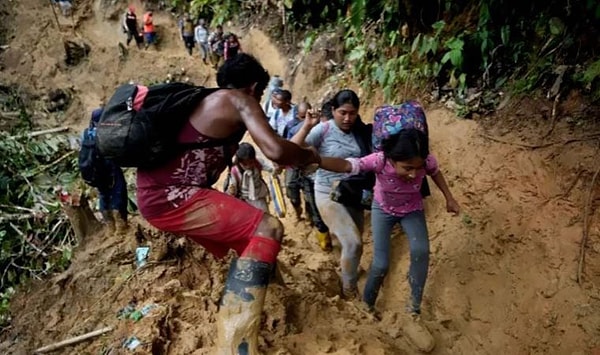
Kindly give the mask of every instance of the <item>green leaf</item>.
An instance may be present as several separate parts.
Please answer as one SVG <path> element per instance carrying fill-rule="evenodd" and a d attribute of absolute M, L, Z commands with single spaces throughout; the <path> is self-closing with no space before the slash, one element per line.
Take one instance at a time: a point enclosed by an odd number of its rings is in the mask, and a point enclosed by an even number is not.
<path fill-rule="evenodd" d="M 418 47 L 422 37 L 422 35 L 420 32 L 415 38 L 413 41 L 411 48 L 411 53 L 415 53 Z"/>
<path fill-rule="evenodd" d="M 446 52 L 442 58 L 440 62 L 443 64 L 447 63 L 448 61 L 449 59 L 450 61 L 451 52 L 449 51 L 450 52 Z"/>
<path fill-rule="evenodd" d="M 506 25 L 501 28 L 501 40 L 503 45 L 508 45 L 510 37 L 510 27 L 507 25 Z"/>
<path fill-rule="evenodd" d="M 356 47 L 349 53 L 349 54 L 347 58 L 348 61 L 356 61 L 363 58 L 366 54 L 365 46 L 361 45 Z"/>

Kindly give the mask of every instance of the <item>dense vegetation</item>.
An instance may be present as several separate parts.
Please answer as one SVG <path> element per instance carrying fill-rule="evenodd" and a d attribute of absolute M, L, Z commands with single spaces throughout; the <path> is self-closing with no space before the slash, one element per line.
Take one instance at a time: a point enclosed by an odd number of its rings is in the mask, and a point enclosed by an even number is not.
<path fill-rule="evenodd" d="M 395 98 L 399 88 L 409 85 L 417 87 L 434 87 L 453 92 L 459 101 L 466 96 L 466 88 L 477 88 L 492 92 L 500 89 L 523 93 L 538 89 L 550 90 L 548 96 L 556 96 L 563 89 L 577 88 L 588 94 L 595 101 L 600 100 L 600 3 L 596 0 L 534 0 L 530 1 L 508 0 L 401 0 L 396 2 L 380 0 L 284 0 L 285 12 L 273 2 L 266 0 L 239 1 L 231 0 L 174 0 L 172 4 L 198 15 L 208 16 L 216 23 L 221 23 L 247 11 L 278 14 L 284 16 L 286 24 L 300 30 L 322 30 L 342 27 L 344 31 L 346 60 L 351 66 L 353 76 L 367 86 L 377 85 L 382 88 L 387 99 Z"/>
<path fill-rule="evenodd" d="M 3 87 L 0 91 L 0 114 L 4 122 L 12 123 L 11 127 L 4 127 L 0 134 L 0 154 L 3 158 L 0 167 L 0 327 L 8 320 L 8 301 L 13 291 L 12 287 L 30 278 L 40 279 L 52 272 L 66 268 L 70 261 L 73 247 L 76 243 L 71 226 L 62 211 L 55 193 L 56 185 L 70 185 L 78 178 L 77 157 L 67 136 L 60 134 L 32 136 L 29 132 L 31 127 L 31 117 L 22 98 L 24 94 L 13 88 Z"/>

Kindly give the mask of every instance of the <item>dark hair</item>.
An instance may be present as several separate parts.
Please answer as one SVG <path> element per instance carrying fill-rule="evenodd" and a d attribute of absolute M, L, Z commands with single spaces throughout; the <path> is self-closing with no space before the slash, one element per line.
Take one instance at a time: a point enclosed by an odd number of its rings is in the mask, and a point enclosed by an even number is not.
<path fill-rule="evenodd" d="M 291 101 L 292 97 L 292 93 L 288 90 L 275 89 L 278 91 L 274 91 L 274 94 L 277 95 L 281 96 L 281 99 L 285 101 Z"/>
<path fill-rule="evenodd" d="M 333 115 L 333 109 L 332 105 L 331 100 L 324 102 L 321 107 L 321 114 L 325 116 L 328 119 L 326 120 L 331 120 L 334 118 Z"/>
<path fill-rule="evenodd" d="M 251 144 L 247 143 L 243 142 L 245 143 L 240 143 L 238 149 L 236 153 L 236 157 L 238 162 L 241 160 L 246 160 L 255 159 L 256 157 L 256 153 L 255 149 Z"/>
<path fill-rule="evenodd" d="M 217 76 L 217 82 L 219 87 L 224 88 L 232 88 L 239 89 L 251 87 L 255 82 L 257 84 L 255 91 L 260 92 L 264 91 L 269 81 L 270 77 L 268 73 L 256 58 L 246 53 L 241 53 L 229 59 L 218 69 Z"/>
<path fill-rule="evenodd" d="M 357 95 L 354 91 L 347 89 L 337 92 L 335 95 L 330 101 L 331 105 L 332 105 L 332 109 L 336 109 L 340 107 L 345 104 L 352 104 L 356 109 L 360 109 L 360 101 Z"/>
<path fill-rule="evenodd" d="M 222 25 L 218 25 L 217 24 L 216 29 L 222 30 L 223 29 Z"/>
<path fill-rule="evenodd" d="M 404 161 L 419 157 L 425 160 L 429 154 L 428 141 L 427 135 L 422 131 L 415 129 L 406 129 L 382 141 L 382 149 L 385 157 L 393 161 Z"/>

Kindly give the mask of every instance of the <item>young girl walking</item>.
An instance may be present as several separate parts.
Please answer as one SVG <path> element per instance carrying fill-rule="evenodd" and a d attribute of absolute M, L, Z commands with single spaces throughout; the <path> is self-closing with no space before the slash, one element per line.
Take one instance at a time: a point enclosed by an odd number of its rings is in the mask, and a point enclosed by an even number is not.
<path fill-rule="evenodd" d="M 429 242 L 422 197 L 420 191 L 421 185 L 425 175 L 429 175 L 444 195 L 448 212 L 458 214 L 459 206 L 449 189 L 435 157 L 429 152 L 427 134 L 417 129 L 406 129 L 382 141 L 382 151 L 371 154 L 362 158 L 351 158 L 345 159 L 322 157 L 320 167 L 330 171 L 356 174 L 362 172 L 376 172 L 376 180 L 371 215 L 371 221 L 374 249 L 373 259 L 363 295 L 363 300 L 370 310 L 374 310 L 376 298 L 389 268 L 391 231 L 395 225 L 400 223 L 408 239 L 410 252 L 410 263 L 408 279 L 411 290 L 409 312 L 416 317 L 421 313 L 421 302 L 427 277 L 429 262 Z M 421 336 L 409 336 L 423 351 L 433 347 L 433 339 L 430 335 L 424 340 L 421 329 Z"/>

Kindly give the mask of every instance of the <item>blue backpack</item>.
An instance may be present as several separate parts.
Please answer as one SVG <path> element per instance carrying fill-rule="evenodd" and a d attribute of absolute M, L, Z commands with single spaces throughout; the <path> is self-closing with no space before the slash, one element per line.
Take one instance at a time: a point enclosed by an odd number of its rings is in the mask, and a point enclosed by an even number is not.
<path fill-rule="evenodd" d="M 82 179 L 90 186 L 98 188 L 109 188 L 112 184 L 112 172 L 108 163 L 101 155 L 97 147 L 97 142 L 96 127 L 90 126 L 83 131 L 81 146 L 78 159 L 78 164 Z"/>

